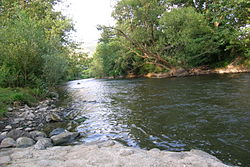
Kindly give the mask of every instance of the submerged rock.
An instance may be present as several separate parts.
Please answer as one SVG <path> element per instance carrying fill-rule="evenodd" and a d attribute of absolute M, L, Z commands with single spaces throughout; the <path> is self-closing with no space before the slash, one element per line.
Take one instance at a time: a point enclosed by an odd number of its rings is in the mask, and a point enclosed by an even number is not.
<path fill-rule="evenodd" d="M 35 143 L 33 139 L 26 137 L 21 137 L 19 138 L 18 138 L 16 142 L 17 142 L 17 147 L 22 147 L 23 148 L 28 147 L 34 145 L 34 143 Z"/>
<path fill-rule="evenodd" d="M 78 136 L 79 136 L 79 133 L 75 132 L 64 132 L 66 133 L 62 133 L 58 135 L 56 135 L 51 137 L 52 140 L 54 145 L 59 145 L 71 142 L 72 141 Z"/>

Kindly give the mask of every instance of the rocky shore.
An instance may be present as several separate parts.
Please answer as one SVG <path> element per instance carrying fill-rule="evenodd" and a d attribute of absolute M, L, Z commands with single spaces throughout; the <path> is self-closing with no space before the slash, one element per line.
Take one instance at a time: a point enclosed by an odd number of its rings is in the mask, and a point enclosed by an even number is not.
<path fill-rule="evenodd" d="M 157 149 L 153 149 L 148 151 L 134 148 L 126 147 L 118 143 L 112 141 L 108 141 L 108 142 L 92 145 L 60 146 L 52 147 L 45 150 L 37 150 L 32 147 L 27 148 L 23 149 L 18 148 L 8 149 L 1 150 L 0 155 L 0 166 L 7 167 L 228 167 L 225 165 L 220 161 L 216 158 L 202 151 L 198 150 L 192 150 L 188 152 L 175 152 L 161 151 Z"/>

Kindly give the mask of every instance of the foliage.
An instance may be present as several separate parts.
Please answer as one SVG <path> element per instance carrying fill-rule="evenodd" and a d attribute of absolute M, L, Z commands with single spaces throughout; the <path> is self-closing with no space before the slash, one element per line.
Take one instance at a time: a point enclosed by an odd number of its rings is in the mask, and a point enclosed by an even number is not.
<path fill-rule="evenodd" d="M 0 72 L 1 70 L 0 86 L 5 87 L 39 87 L 44 88 L 54 86 L 62 80 L 66 78 L 68 61 L 69 49 L 72 43 L 69 39 L 69 33 L 73 28 L 71 21 L 66 18 L 60 13 L 53 10 L 53 4 L 58 1 L 50 0 L 24 1 L 10 0 L 12 1 L 1 1 L 0 16 L 1 21 L 0 38 L 0 48 L 1 52 L 0 57 Z"/>
<path fill-rule="evenodd" d="M 217 43 L 213 39 L 214 34 L 211 27 L 208 24 L 203 15 L 198 13 L 192 8 L 188 7 L 189 8 L 180 8 L 174 9 L 170 12 L 165 12 L 160 20 L 161 24 L 161 29 L 163 33 L 163 37 L 161 37 L 161 41 L 164 44 L 170 44 L 171 48 L 163 53 L 162 54 L 171 62 L 177 66 L 190 67 L 210 64 L 218 60 L 216 58 L 216 53 L 218 53 L 218 47 Z"/>
<path fill-rule="evenodd" d="M 103 31 L 102 35 L 95 54 L 93 58 L 93 64 L 92 73 L 96 76 L 114 76 L 132 73 L 140 75 L 150 72 L 162 72 L 176 69 L 180 67 L 187 68 L 203 66 L 218 67 L 227 65 L 239 58 L 245 60 L 249 60 L 249 1 L 245 0 L 221 0 L 217 1 L 197 0 L 154 0 L 150 1 L 146 0 L 119 0 L 115 6 L 112 16 L 116 21 L 116 25 L 112 27 L 103 26 L 99 26 L 98 29 Z M 126 64 L 124 67 L 120 64 Z"/>

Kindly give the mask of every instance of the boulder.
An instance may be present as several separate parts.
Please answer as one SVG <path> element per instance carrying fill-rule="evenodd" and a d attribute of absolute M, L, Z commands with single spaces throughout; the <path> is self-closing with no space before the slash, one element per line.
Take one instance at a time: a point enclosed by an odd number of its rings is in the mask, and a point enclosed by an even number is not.
<path fill-rule="evenodd" d="M 53 131 L 51 131 L 49 135 L 50 137 L 55 135 L 59 135 L 59 134 L 67 132 L 67 130 L 63 128 L 58 128 L 54 129 Z"/>
<path fill-rule="evenodd" d="M 41 138 L 46 138 L 47 136 L 44 132 L 38 131 L 33 131 L 31 132 L 30 133 L 30 134 L 33 140 L 34 139 L 35 141 L 39 141 L 37 140 Z"/>
<path fill-rule="evenodd" d="M 34 143 L 35 143 L 33 139 L 26 137 L 22 137 L 18 138 L 16 142 L 17 142 L 17 147 L 21 147 L 24 148 L 34 145 Z"/>
<path fill-rule="evenodd" d="M 31 138 L 31 135 L 27 132 L 22 130 L 14 129 L 15 130 L 11 130 L 11 131 L 7 133 L 7 137 L 14 138 L 12 139 L 16 140 L 21 137 L 26 137 Z"/>
<path fill-rule="evenodd" d="M 58 135 L 52 136 L 51 138 L 54 145 L 58 145 L 71 142 L 72 141 L 80 134 L 76 132 L 64 132 L 66 133 L 62 133 Z"/>
<path fill-rule="evenodd" d="M 52 147 L 53 146 L 52 141 L 50 138 L 41 138 L 41 140 L 40 138 L 34 146 L 35 149 L 39 150 L 43 150 L 49 147 Z"/>
<path fill-rule="evenodd" d="M 15 147 L 16 145 L 16 143 L 14 139 L 8 137 L 4 139 L 3 139 L 1 143 L 1 148 Z"/>

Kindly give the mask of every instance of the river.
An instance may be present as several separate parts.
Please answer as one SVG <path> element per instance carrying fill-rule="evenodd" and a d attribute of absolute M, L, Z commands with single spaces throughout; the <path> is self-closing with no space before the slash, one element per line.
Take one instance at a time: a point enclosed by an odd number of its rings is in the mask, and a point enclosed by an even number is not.
<path fill-rule="evenodd" d="M 225 163 L 231 165 L 248 166 L 250 163 L 250 73 L 246 74 L 209 75 L 179 78 L 155 79 L 123 79 L 117 80 L 95 79 L 87 79 L 68 82 L 66 88 L 69 94 L 69 99 L 64 101 L 67 105 L 71 107 L 76 118 L 87 117 L 87 120 L 79 124 L 75 129 L 81 133 L 81 142 L 86 143 L 113 139 L 129 146 L 147 149 L 158 148 L 162 150 L 175 151 L 183 151 L 193 149 L 200 149 L 214 155 Z"/>

